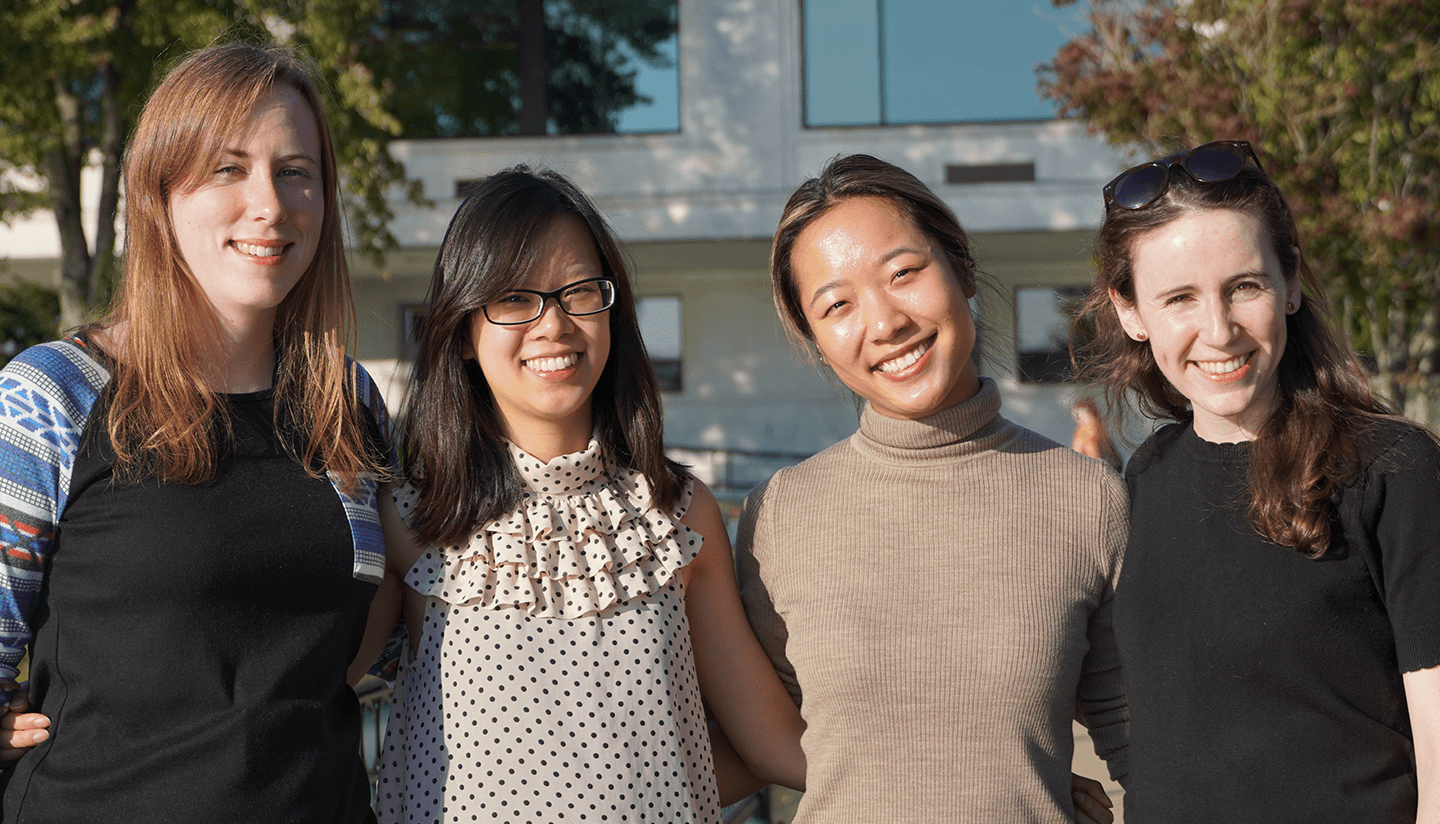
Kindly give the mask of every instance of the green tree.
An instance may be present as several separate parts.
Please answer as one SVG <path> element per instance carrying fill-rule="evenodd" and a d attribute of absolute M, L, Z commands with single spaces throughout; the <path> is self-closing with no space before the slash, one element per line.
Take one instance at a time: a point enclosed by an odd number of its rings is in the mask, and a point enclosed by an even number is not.
<path fill-rule="evenodd" d="M 1376 385 L 1412 417 L 1440 424 L 1440 122 L 1440 3 L 1409 0 L 1091 0 L 1088 30 L 1069 41 L 1040 72 L 1040 92 L 1116 145 L 1139 146 L 1150 155 L 1214 139 L 1243 138 L 1257 144 L 1267 170 L 1286 193 L 1299 224 L 1308 261 L 1320 277 L 1353 343 L 1376 360 Z"/>
<path fill-rule="evenodd" d="M 0 284 L 0 367 L 16 354 L 28 347 L 54 338 L 59 310 L 59 299 L 55 291 L 27 282 L 22 281 L 9 284 Z M 0 274 L 5 271 L 0 266 Z"/>
<path fill-rule="evenodd" d="M 298 46 L 319 64 L 333 98 L 330 112 L 342 174 L 342 194 L 353 241 L 363 253 L 378 261 L 397 243 L 387 228 L 391 214 L 385 194 L 394 186 L 405 185 L 412 200 L 423 199 L 417 184 L 407 183 L 402 165 L 388 154 L 387 139 L 400 131 L 399 121 L 385 109 L 387 92 L 374 69 L 359 58 L 355 44 L 364 40 L 381 9 L 378 0 L 8 0 L 0 28 L 0 219 L 46 207 L 55 214 L 62 248 L 58 287 L 61 326 L 79 324 L 107 295 L 116 241 L 116 215 L 120 200 L 120 167 L 124 143 L 146 93 L 170 65 L 187 51 L 226 38 L 272 38 Z M 101 172 L 96 224 L 86 228 L 81 216 L 80 173 L 88 165 Z"/>

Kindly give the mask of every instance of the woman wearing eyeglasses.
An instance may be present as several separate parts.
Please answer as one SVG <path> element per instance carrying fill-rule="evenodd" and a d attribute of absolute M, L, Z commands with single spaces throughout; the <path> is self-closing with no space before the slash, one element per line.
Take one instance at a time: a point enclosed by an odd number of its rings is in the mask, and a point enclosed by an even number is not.
<path fill-rule="evenodd" d="M 1099 327 L 1085 359 L 1116 410 L 1133 400 L 1146 415 L 1165 421 L 1130 460 L 1131 531 L 1115 603 L 1115 623 L 1131 713 L 1127 824 L 1231 821 L 1408 821 L 1440 819 L 1440 557 L 1433 530 L 1440 507 L 1440 449 L 1425 429 L 1393 414 L 1369 390 L 1361 367 L 1329 320 L 1320 290 L 1299 249 L 1296 226 L 1283 197 L 1246 142 L 1224 140 L 1127 170 L 1105 188 L 1106 217 L 1095 244 L 1099 273 L 1086 302 Z"/>
<path fill-rule="evenodd" d="M 727 781 L 717 778 L 704 716 L 711 711 L 749 769 L 768 782 L 804 787 L 800 717 L 750 630 L 736 590 L 729 543 L 716 501 L 705 486 L 663 454 L 660 396 L 639 333 L 633 296 L 616 242 L 593 204 L 563 176 L 522 167 L 494 174 L 468 192 L 442 242 L 402 434 L 409 483 L 385 509 L 389 567 L 408 584 L 403 605 L 412 644 L 397 685 L 375 804 L 381 822 L 707 822 L 717 824 Z"/>

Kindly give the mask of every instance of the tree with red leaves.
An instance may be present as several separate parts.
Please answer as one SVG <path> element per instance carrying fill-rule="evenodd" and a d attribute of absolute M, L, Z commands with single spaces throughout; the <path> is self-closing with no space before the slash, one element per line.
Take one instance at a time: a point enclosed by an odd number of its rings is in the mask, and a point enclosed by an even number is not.
<path fill-rule="evenodd" d="M 1257 147 L 1265 167 L 1285 192 L 1300 226 L 1304 250 L 1357 349 L 1374 357 L 1376 386 L 1408 414 L 1433 426 L 1440 422 L 1440 3 L 1409 0 L 1090 0 L 1089 30 L 1066 43 L 1040 71 L 1040 93 L 1057 102 L 1061 114 L 1077 116 L 1115 145 L 1135 146 L 1139 154 L 1154 155 L 1216 139 L 1248 139 Z"/>

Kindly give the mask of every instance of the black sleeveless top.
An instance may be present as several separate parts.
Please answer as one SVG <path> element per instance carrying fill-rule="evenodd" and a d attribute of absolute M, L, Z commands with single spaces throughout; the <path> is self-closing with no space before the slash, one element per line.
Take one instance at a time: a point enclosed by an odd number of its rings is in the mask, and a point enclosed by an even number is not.
<path fill-rule="evenodd" d="M 69 500 L 52 546 L 38 608 L 32 617 L 31 706 L 52 718 L 51 736 L 3 775 L 3 822 L 247 822 L 371 822 L 367 778 L 359 756 L 360 722 L 356 697 L 345 681 L 345 671 L 358 649 L 375 585 L 352 577 L 353 541 L 342 502 L 328 479 L 311 477 L 285 449 L 275 430 L 273 392 L 226 396 L 234 431 L 224 444 L 216 478 L 201 485 L 117 481 L 112 474 L 113 453 L 104 425 L 104 396 L 90 414 L 74 470 Z"/>

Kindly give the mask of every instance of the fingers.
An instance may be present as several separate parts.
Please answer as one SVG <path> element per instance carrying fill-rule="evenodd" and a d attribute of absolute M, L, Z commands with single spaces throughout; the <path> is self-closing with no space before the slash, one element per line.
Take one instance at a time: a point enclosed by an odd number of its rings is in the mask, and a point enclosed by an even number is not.
<path fill-rule="evenodd" d="M 1114 814 L 1111 809 L 1113 805 L 1100 782 L 1084 777 L 1072 774 L 1072 797 L 1075 807 L 1075 821 L 1079 824 L 1113 824 Z"/>
<path fill-rule="evenodd" d="M 9 762 L 19 759 L 30 748 L 48 739 L 49 733 L 47 729 L 49 718 L 39 714 L 25 714 L 17 717 L 15 728 L 0 729 L 0 762 Z"/>
<path fill-rule="evenodd" d="M 50 719 L 43 714 L 26 712 L 28 708 L 28 690 L 22 689 L 13 694 L 8 706 L 0 707 L 0 761 L 6 763 L 18 759 L 30 748 L 48 739 Z"/>

